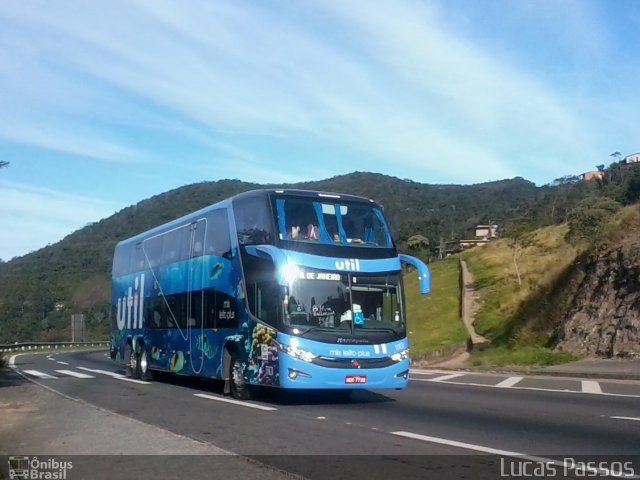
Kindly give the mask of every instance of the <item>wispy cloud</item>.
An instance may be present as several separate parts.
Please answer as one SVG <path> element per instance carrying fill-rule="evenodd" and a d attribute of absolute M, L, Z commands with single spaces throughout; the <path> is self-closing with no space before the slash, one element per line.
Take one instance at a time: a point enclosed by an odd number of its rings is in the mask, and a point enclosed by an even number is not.
<path fill-rule="evenodd" d="M 0 231 L 5 232 L 0 239 L 0 258 L 7 260 L 11 258 L 42 247 L 47 243 L 52 243 L 61 239 L 73 231 L 109 215 L 116 209 L 116 205 L 109 202 L 100 201 L 82 196 L 72 195 L 50 189 L 38 188 L 12 182 L 0 181 Z"/>
<path fill-rule="evenodd" d="M 312 4 L 278 5 L 273 8 L 241 2 L 191 2 L 186 6 L 172 2 L 113 2 L 97 4 L 57 3 L 55 16 L 46 7 L 13 3 L 4 16 L 42 30 L 52 43 L 39 47 L 54 70 L 79 72 L 162 109 L 165 113 L 222 133 L 275 136 L 283 139 L 281 148 L 286 151 L 287 137 L 307 138 L 351 149 L 357 158 L 370 157 L 391 172 L 398 163 L 428 179 L 451 177 L 447 161 L 454 158 L 461 166 L 457 174 L 462 182 L 510 176 L 519 171 L 512 163 L 514 141 L 530 148 L 532 137 L 540 148 L 547 143 L 566 151 L 584 140 L 580 122 L 564 102 L 540 82 L 460 38 L 440 25 L 435 8 L 421 2 L 377 2 L 375 9 L 365 2 L 326 1 Z M 122 157 L 126 154 L 107 142 L 104 157 Z M 43 142 L 35 132 L 27 132 L 34 144 L 56 146 L 48 139 Z M 519 160 L 531 162 L 525 154 Z"/>

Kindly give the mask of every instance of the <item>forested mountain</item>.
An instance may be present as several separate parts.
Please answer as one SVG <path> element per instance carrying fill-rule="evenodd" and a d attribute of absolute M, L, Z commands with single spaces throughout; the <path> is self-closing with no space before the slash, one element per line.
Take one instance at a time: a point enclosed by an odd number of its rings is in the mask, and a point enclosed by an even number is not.
<path fill-rule="evenodd" d="M 539 225 L 565 221 L 570 211 L 597 187 L 581 182 L 566 181 L 556 185 L 539 187 L 521 178 L 471 185 L 429 185 L 374 173 L 357 172 L 320 181 L 283 185 L 261 185 L 232 180 L 196 183 L 163 193 L 121 210 L 110 217 L 89 225 L 69 235 L 59 242 L 0 265 L 0 343 L 11 341 L 65 338 L 62 330 L 67 327 L 71 313 L 85 313 L 94 332 L 105 331 L 109 313 L 111 259 L 116 242 L 152 227 L 241 192 L 258 188 L 302 188 L 360 195 L 374 199 L 383 205 L 400 248 L 405 249 L 409 237 L 419 234 L 429 239 L 432 248 L 441 240 L 458 239 L 471 236 L 473 227 L 479 223 L 495 223 L 502 225 L 515 218 L 526 216 Z"/>

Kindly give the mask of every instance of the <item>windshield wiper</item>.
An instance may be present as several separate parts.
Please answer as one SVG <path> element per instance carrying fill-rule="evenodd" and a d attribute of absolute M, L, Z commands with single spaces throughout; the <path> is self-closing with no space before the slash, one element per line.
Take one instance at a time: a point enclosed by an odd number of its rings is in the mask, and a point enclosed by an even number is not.
<path fill-rule="evenodd" d="M 336 331 L 336 328 L 318 327 L 320 326 L 316 327 L 311 327 L 304 331 L 298 334 L 299 337 L 303 337 L 312 332 L 317 332 L 315 331 L 326 333 L 332 333 Z"/>
<path fill-rule="evenodd" d="M 391 332 L 398 338 L 403 338 L 400 333 L 396 330 L 390 327 L 365 327 L 361 328 L 356 328 L 355 331 L 358 332 L 362 332 L 361 335 L 364 334 L 371 332 Z"/>

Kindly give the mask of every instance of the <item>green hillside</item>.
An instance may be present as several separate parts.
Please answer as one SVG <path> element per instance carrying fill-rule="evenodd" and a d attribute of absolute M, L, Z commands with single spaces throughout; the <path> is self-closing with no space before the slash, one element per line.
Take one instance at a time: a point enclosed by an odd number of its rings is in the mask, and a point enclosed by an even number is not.
<path fill-rule="evenodd" d="M 417 278 L 417 272 L 408 273 L 405 277 L 405 296 L 407 307 L 407 317 L 411 354 L 414 360 L 441 352 L 446 353 L 453 348 L 465 344 L 468 335 L 460 317 L 460 270 L 458 258 L 449 258 L 442 261 L 434 262 L 429 265 L 431 271 L 432 283 L 431 293 L 427 295 L 420 295 Z"/>
<path fill-rule="evenodd" d="M 535 228 L 567 222 L 575 227 L 574 241 L 590 238 L 595 248 L 605 233 L 598 227 L 610 214 L 611 205 L 627 204 L 640 200 L 640 166 L 623 166 L 613 163 L 606 171 L 602 182 L 580 182 L 574 177 L 565 177 L 541 188 L 521 178 L 471 185 L 431 185 L 374 173 L 356 172 L 319 181 L 285 185 L 261 185 L 232 180 L 197 183 L 159 194 L 72 233 L 59 242 L 8 262 L 0 262 L 0 342 L 69 338 L 66 332 L 71 313 L 85 313 L 91 333 L 97 338 L 108 331 L 111 259 L 116 242 L 160 224 L 238 193 L 257 188 L 304 188 L 360 195 L 374 199 L 384 206 L 400 250 L 430 256 L 435 246 L 444 241 L 471 237 L 474 225 L 491 222 L 504 227 L 525 217 Z M 506 306 L 523 292 L 510 292 L 506 289 L 493 300 L 487 292 L 487 305 L 494 305 L 493 309 L 480 312 L 479 330 L 498 341 L 518 331 L 503 327 L 501 318 L 511 318 Z M 430 323 L 428 327 L 414 329 L 414 354 L 431 352 L 460 339 L 462 335 Z M 445 318 L 452 306 L 451 299 L 440 304 L 440 299 L 435 294 L 433 304 L 423 304 L 424 299 L 415 300 L 416 311 L 410 311 L 410 323 Z M 488 258 L 469 256 L 470 267 L 477 269 L 487 286 L 513 283 L 513 278 L 499 280 L 495 265 Z M 435 290 L 454 273 L 446 268 L 433 264 Z M 426 250 L 411 251 L 408 240 L 415 235 L 427 237 L 429 244 Z M 532 292 L 545 284 L 545 277 L 526 273 L 526 287 Z M 554 248 L 550 238 L 549 243 L 540 254 L 541 258 Z M 437 310 L 420 311 L 422 304 Z M 537 259 L 540 266 L 547 260 Z"/>
<path fill-rule="evenodd" d="M 0 342 L 64 338 L 71 313 L 85 313 L 94 335 L 106 334 L 108 327 L 109 282 L 113 249 L 117 241 L 238 193 L 252 189 L 270 187 L 233 180 L 204 182 L 183 187 L 150 198 L 73 233 L 57 243 L 6 263 L 0 262 Z M 458 238 L 469 235 L 474 224 L 493 218 L 509 218 L 525 210 L 541 193 L 531 182 L 517 179 L 466 186 L 427 185 L 378 174 L 357 172 L 321 181 L 279 186 L 286 188 L 305 188 L 361 195 L 375 199 L 383 205 L 401 249 L 405 248 L 406 239 L 415 234 L 423 234 L 436 245 L 438 238 Z"/>

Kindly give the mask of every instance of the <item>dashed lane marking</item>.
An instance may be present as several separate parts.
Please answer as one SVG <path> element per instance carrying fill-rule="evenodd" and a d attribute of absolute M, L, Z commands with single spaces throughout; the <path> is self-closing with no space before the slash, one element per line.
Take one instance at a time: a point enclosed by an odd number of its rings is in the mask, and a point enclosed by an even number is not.
<path fill-rule="evenodd" d="M 602 392 L 600 385 L 597 381 L 589 380 L 582 380 L 581 382 L 581 386 L 582 392 L 587 393 L 597 394 L 601 394 Z"/>
<path fill-rule="evenodd" d="M 57 361 L 58 364 L 65 365 L 69 365 L 69 363 L 61 361 Z"/>
<path fill-rule="evenodd" d="M 116 378 L 125 378 L 125 375 L 120 374 L 115 372 L 108 371 L 97 369 L 93 369 L 85 367 L 76 367 L 79 369 L 90 372 L 109 376 Z"/>
<path fill-rule="evenodd" d="M 145 381 L 132 378 L 128 378 L 123 376 L 114 376 L 115 379 L 125 381 L 132 383 L 134 383 L 146 385 L 150 385 L 153 383 L 151 382 Z"/>
<path fill-rule="evenodd" d="M 35 370 L 24 370 L 23 372 L 31 376 L 33 376 L 42 379 L 57 379 L 57 377 L 50 375 L 46 373 Z"/>
<path fill-rule="evenodd" d="M 413 382 L 431 382 L 468 387 L 497 388 L 508 388 L 512 390 L 527 390 L 537 392 L 566 393 L 588 394 L 591 395 L 596 394 L 611 397 L 636 398 L 640 398 L 639 394 L 613 393 L 603 392 L 600 387 L 600 383 L 593 380 L 583 380 L 581 386 L 581 390 L 574 390 L 555 388 L 521 387 L 516 385 L 525 377 L 510 377 L 494 385 L 488 385 L 484 383 L 466 382 L 449 382 L 453 378 L 457 378 L 467 374 L 459 373 L 458 374 L 448 375 L 432 378 L 418 378 L 410 377 L 409 380 Z M 515 378 L 521 378 L 515 384 L 509 385 L 510 382 L 515 382 Z M 434 373 L 423 370 L 421 373 Z"/>
<path fill-rule="evenodd" d="M 95 378 L 95 377 L 90 375 L 79 372 L 77 372 L 70 370 L 55 370 L 56 373 L 58 373 L 69 376 L 82 379 L 86 379 Z"/>
<path fill-rule="evenodd" d="M 524 377 L 510 377 L 495 385 L 495 387 L 502 388 L 510 388 L 517 384 L 524 379 L 522 378 Z"/>
<path fill-rule="evenodd" d="M 529 460 L 537 463 L 554 464 L 566 470 L 573 470 L 577 468 L 581 468 L 581 473 L 589 473 L 589 476 L 607 476 L 620 478 L 639 479 L 640 476 L 623 474 L 606 468 L 595 468 L 585 465 L 536 456 L 479 445 L 441 438 L 428 436 L 410 432 L 399 431 L 389 433 L 398 436 L 433 443 L 480 452 L 499 456 L 516 458 L 522 460 Z"/>
<path fill-rule="evenodd" d="M 446 381 L 463 376 L 466 374 L 456 373 L 458 374 L 453 374 L 445 375 L 430 379 L 428 379 L 429 381 L 436 382 Z"/>
<path fill-rule="evenodd" d="M 635 421 L 639 421 L 640 423 L 640 418 L 633 417 L 617 416 L 611 416 L 610 418 L 615 419 L 624 420 Z"/>
<path fill-rule="evenodd" d="M 227 403 L 229 403 L 250 408 L 252 408 L 264 411 L 273 411 L 277 410 L 277 408 L 265 406 L 257 404 L 231 399 L 223 397 L 204 394 L 194 394 L 194 396 L 211 400 Z"/>

